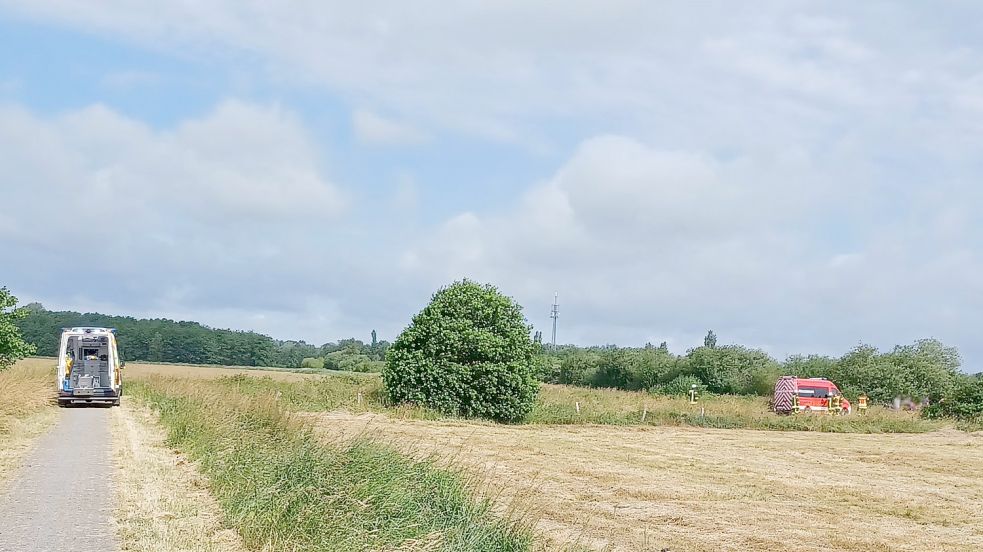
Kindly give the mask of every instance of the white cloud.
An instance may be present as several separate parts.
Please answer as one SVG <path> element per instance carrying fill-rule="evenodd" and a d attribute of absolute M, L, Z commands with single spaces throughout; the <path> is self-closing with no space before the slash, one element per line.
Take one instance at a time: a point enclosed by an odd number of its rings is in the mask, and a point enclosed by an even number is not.
<path fill-rule="evenodd" d="M 16 2 L 0 0 L 14 13 L 120 37 L 157 49 L 238 59 L 243 52 L 266 61 L 268 75 L 282 82 L 313 84 L 341 93 L 355 105 L 370 105 L 388 115 L 384 120 L 369 112 L 355 116 L 382 135 L 407 136 L 399 121 L 411 120 L 429 130 L 439 126 L 550 152 L 553 143 L 539 123 L 583 118 L 601 126 L 595 132 L 626 126 L 651 138 L 670 136 L 678 142 L 698 139 L 716 146 L 758 142 L 773 146 L 854 124 L 858 118 L 894 120 L 919 90 L 904 75 L 920 71 L 932 76 L 931 82 L 971 80 L 981 62 L 979 39 L 957 32 L 959 23 L 979 18 L 980 7 L 964 4 L 958 10 L 883 1 L 829 5 L 768 0 L 749 11 L 735 4 L 654 3 L 637 0 L 610 1 L 601 8 L 592 1 L 549 2 L 385 3 L 368 6 L 346 2 L 246 3 L 224 0 L 148 6 L 130 2 L 91 3 L 80 0 L 43 0 Z M 933 118 L 962 113 L 959 104 L 938 106 Z"/>
<path fill-rule="evenodd" d="M 282 82 L 320 85 L 344 95 L 355 105 L 371 105 L 388 116 L 362 112 L 367 134 L 406 136 L 404 119 L 429 129 L 445 127 L 548 152 L 554 144 L 538 123 L 573 118 L 659 131 L 685 141 L 687 131 L 719 144 L 737 132 L 758 129 L 756 140 L 787 144 L 788 117 L 808 112 L 820 118 L 819 132 L 864 116 L 892 117 L 916 89 L 904 76 L 918 71 L 962 82 L 980 65 L 979 42 L 961 43 L 950 27 L 979 17 L 979 8 L 963 4 L 963 18 L 953 18 L 932 6 L 878 2 L 818 6 L 807 2 L 768 1 L 750 11 L 726 2 L 709 6 L 689 3 L 657 4 L 635 0 L 610 1 L 601 9 L 592 1 L 451 4 L 434 1 L 414 4 L 386 3 L 369 6 L 340 2 L 289 4 L 240 3 L 227 0 L 147 6 L 129 2 L 88 3 L 81 0 L 41 0 L 27 3 L 3 1 L 12 13 L 121 37 L 153 48 L 235 59 L 243 52 L 266 61 L 269 76 Z M 939 116 L 961 107 L 951 104 Z"/>
<path fill-rule="evenodd" d="M 2 165 L 13 168 L 7 182 L 14 192 L 56 207 L 59 202 L 71 203 L 78 192 L 109 216 L 93 221 L 100 227 L 116 227 L 115 217 L 143 216 L 169 218 L 190 218 L 202 225 L 220 224 L 231 219 L 262 221 L 312 215 L 331 216 L 339 214 L 346 203 L 339 189 L 320 175 L 318 158 L 301 125 L 290 114 L 276 107 L 260 106 L 232 100 L 224 102 L 203 119 L 189 120 L 168 131 L 157 131 L 102 106 L 97 105 L 45 120 L 17 107 L 0 108 L 0 136 Z"/>
<path fill-rule="evenodd" d="M 409 125 L 385 118 L 373 112 L 363 109 L 354 110 L 352 118 L 352 124 L 355 137 L 360 143 L 372 145 L 413 145 L 422 143 L 429 140 L 425 133 Z"/>
<path fill-rule="evenodd" d="M 322 265 L 312 268 L 307 261 L 315 244 L 331 244 L 330 225 L 348 209 L 344 192 L 324 177 L 313 145 L 293 115 L 281 108 L 229 100 L 199 119 L 189 119 L 168 130 L 156 130 L 100 105 L 52 117 L 40 117 L 17 106 L 0 107 L 0 166 L 6 167 L 2 186 L 6 208 L 0 226 L 0 240 L 9 264 L 4 275 L 28 287 L 48 289 L 52 299 L 83 293 L 93 302 L 129 304 L 127 311 L 157 308 L 163 312 L 199 309 L 237 308 L 276 311 L 304 305 L 308 297 L 321 293 Z"/>
<path fill-rule="evenodd" d="M 584 343 L 660 340 L 693 345 L 710 325 L 730 339 L 786 350 L 842 350 L 862 338 L 885 344 L 934 334 L 983 359 L 972 330 L 981 324 L 980 182 L 983 40 L 968 23 L 983 18 L 983 7 L 968 2 L 948 7 L 879 1 L 830 4 L 774 0 L 747 10 L 733 3 L 655 3 L 638 0 L 549 2 L 295 3 L 188 2 L 153 5 L 73 0 L 0 1 L 18 15 L 107 36 L 190 59 L 204 53 L 219 67 L 224 59 L 278 90 L 300 85 L 330 92 L 346 105 L 371 107 L 352 113 L 353 134 L 363 143 L 402 146 L 430 139 L 442 144 L 449 130 L 522 147 L 520 152 L 493 144 L 473 158 L 474 172 L 535 164 L 543 177 L 502 212 L 439 191 L 457 185 L 424 156 L 364 170 L 365 178 L 388 183 L 393 171 L 412 170 L 421 180 L 396 184 L 393 203 L 342 221 L 347 197 L 323 177 L 322 155 L 289 109 L 230 101 L 206 116 L 162 131 L 99 107 L 51 118 L 5 108 L 0 129 L 0 163 L 13 175 L 1 184 L 35 205 L 57 205 L 83 186 L 88 200 L 108 202 L 121 229 L 115 250 L 151 248 L 157 256 L 122 254 L 130 263 L 176 278 L 149 277 L 150 291 L 216 314 L 230 305 L 310 314 L 313 308 L 400 325 L 433 287 L 467 274 L 496 282 L 527 304 L 531 318 L 541 325 L 554 289 L 561 290 L 563 335 Z M 20 213 L 0 215 L 0 239 L 12 240 L 47 267 L 51 232 L 68 227 L 59 218 L 35 232 Z M 432 212 L 458 213 L 430 232 L 420 226 Z M 129 283 L 148 277 L 133 267 Z M 394 265 L 407 278 L 390 278 Z"/>
<path fill-rule="evenodd" d="M 435 284 L 467 276 L 497 283 L 527 306 L 530 319 L 545 328 L 547 306 L 554 290 L 559 290 L 564 313 L 561 319 L 561 339 L 589 343 L 662 341 L 693 347 L 709 326 L 727 341 L 757 344 L 778 355 L 803 351 L 841 352 L 864 339 L 883 346 L 933 335 L 963 346 L 973 355 L 971 330 L 951 325 L 952 313 L 964 306 L 983 307 L 983 285 L 965 276 L 983 270 L 983 261 L 969 236 L 951 231 L 963 223 L 960 214 L 947 211 L 901 224 L 867 224 L 878 211 L 877 204 L 864 205 L 854 213 L 838 214 L 841 191 L 834 185 L 810 194 L 803 185 L 788 178 L 782 157 L 724 162 L 704 153 L 664 151 L 618 135 L 587 139 L 551 179 L 532 187 L 511 211 L 490 217 L 467 212 L 448 220 L 434 235 L 404 252 L 402 270 Z M 820 228 L 838 231 L 837 224 L 853 230 L 849 240 L 826 237 Z M 917 203 L 917 199 L 900 196 L 896 200 Z M 798 165 L 796 171 L 808 172 L 809 165 Z"/>

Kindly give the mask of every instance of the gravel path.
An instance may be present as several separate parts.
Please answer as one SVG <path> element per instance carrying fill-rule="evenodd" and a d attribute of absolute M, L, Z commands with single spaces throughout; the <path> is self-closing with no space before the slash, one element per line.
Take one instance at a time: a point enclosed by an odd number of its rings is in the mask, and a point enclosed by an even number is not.
<path fill-rule="evenodd" d="M 104 552 L 118 550 L 110 518 L 112 510 L 113 490 L 111 477 L 113 473 L 109 428 L 110 408 L 70 408 L 61 410 L 59 420 L 51 431 L 40 439 L 37 446 L 25 460 L 23 467 L 13 475 L 0 496 L 0 551 L 5 552 Z"/>

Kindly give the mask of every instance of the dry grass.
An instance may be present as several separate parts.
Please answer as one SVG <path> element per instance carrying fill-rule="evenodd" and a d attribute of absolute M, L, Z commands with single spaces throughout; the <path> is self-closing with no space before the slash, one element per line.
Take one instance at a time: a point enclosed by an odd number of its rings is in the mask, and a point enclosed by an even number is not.
<path fill-rule="evenodd" d="M 21 460 L 34 444 L 35 440 L 47 430 L 58 418 L 58 410 L 55 401 L 54 361 L 45 359 L 26 359 L 17 363 L 12 367 L 0 373 L 0 389 L 4 389 L 4 397 L 0 402 L 0 482 L 5 481 L 8 475 L 19 466 Z"/>
<path fill-rule="evenodd" d="M 599 550 L 788 550 L 815 551 L 978 550 L 983 546 L 983 434 L 946 430 L 917 435 L 841 434 L 666 427 L 558 426 L 505 426 L 457 421 L 393 420 L 377 414 L 310 413 L 321 435 L 334 442 L 367 433 L 387 436 L 399 446 L 423 456 L 435 455 L 470 467 L 486 479 L 499 500 L 525 503 L 540 520 L 537 529 L 551 540 L 553 547 L 573 543 Z"/>
<path fill-rule="evenodd" d="M 240 552 L 245 550 L 235 530 L 222 528 L 222 510 L 207 490 L 207 482 L 187 459 L 166 446 L 164 431 L 156 423 L 156 415 L 129 398 L 118 409 L 113 409 L 112 430 L 114 459 L 118 478 L 114 519 L 122 550 L 145 552 Z"/>
<path fill-rule="evenodd" d="M 528 549 L 531 539 L 525 524 L 491 515 L 489 502 L 473 500 L 469 486 L 453 472 L 415 461 L 369 440 L 338 447 L 319 443 L 306 422 L 283 409 L 276 397 L 257 398 L 238 393 L 214 381 L 152 377 L 130 383 L 130 395 L 144 400 L 161 414 L 161 424 L 168 429 L 168 442 L 194 458 L 210 482 L 209 489 L 218 500 L 229 524 L 235 527 L 248 548 L 257 550 L 316 551 L 370 550 L 380 552 L 440 550 L 462 552 L 517 552 Z"/>
<path fill-rule="evenodd" d="M 562 385 L 543 385 L 537 404 L 527 421 L 531 423 L 561 424 L 664 425 L 678 426 L 685 425 L 723 429 L 756 429 L 865 433 L 918 433 L 952 427 L 951 420 L 925 420 L 916 412 L 897 412 L 874 405 L 865 415 L 830 416 L 826 414 L 785 416 L 776 415 L 770 408 L 769 398 L 753 396 L 706 396 L 699 398 L 696 404 L 691 404 L 688 398 L 652 395 L 646 392 L 588 388 Z"/>
<path fill-rule="evenodd" d="M 325 377 L 319 374 L 311 374 L 272 369 L 235 367 L 165 364 L 145 363 L 127 363 L 124 372 L 124 378 L 146 378 L 150 376 L 158 376 L 197 379 L 214 379 L 242 374 L 260 377 L 268 377 L 278 381 L 296 382 Z"/>

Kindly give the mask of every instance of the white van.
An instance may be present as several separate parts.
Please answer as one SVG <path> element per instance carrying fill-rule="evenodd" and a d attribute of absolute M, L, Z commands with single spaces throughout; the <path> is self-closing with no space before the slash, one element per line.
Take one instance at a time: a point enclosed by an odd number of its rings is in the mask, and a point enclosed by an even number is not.
<path fill-rule="evenodd" d="M 124 364 L 118 352 L 115 329 L 103 328 L 78 327 L 64 329 L 61 337 L 57 378 L 58 400 L 60 406 L 78 403 L 99 403 L 119 406 L 122 392 L 121 370 Z"/>

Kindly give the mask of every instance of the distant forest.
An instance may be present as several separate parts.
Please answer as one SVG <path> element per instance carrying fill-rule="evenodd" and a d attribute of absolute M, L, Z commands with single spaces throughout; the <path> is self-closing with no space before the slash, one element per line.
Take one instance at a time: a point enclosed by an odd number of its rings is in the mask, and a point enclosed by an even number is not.
<path fill-rule="evenodd" d="M 126 361 L 141 361 L 239 366 L 259 366 L 300 368 L 306 358 L 326 358 L 323 368 L 338 368 L 363 371 L 383 360 L 389 343 L 376 340 L 374 330 L 369 344 L 353 338 L 317 345 L 309 344 L 303 341 L 280 341 L 259 333 L 211 328 L 200 323 L 165 319 L 142 319 L 93 313 L 81 313 L 69 311 L 48 311 L 40 303 L 32 303 L 25 306 L 30 314 L 17 322 L 25 340 L 37 346 L 37 355 L 56 356 L 62 328 L 84 326 L 117 328 L 121 353 Z M 333 366 L 332 361 L 340 365 Z"/>

